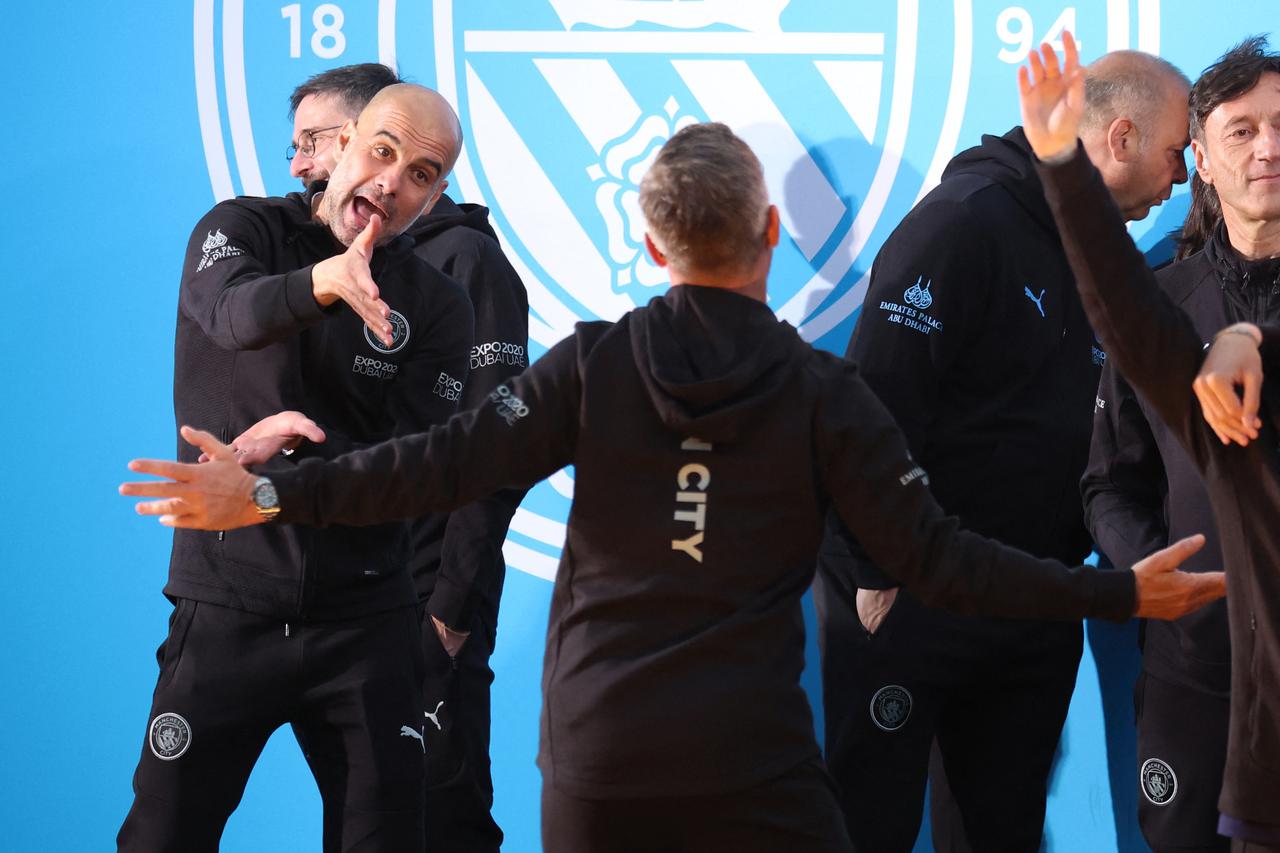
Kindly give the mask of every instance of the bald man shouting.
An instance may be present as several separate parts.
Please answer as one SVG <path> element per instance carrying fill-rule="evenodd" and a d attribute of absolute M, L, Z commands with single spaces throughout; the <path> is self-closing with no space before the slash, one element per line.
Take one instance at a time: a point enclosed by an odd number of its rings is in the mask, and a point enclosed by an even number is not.
<path fill-rule="evenodd" d="M 176 533 L 164 594 L 175 604 L 158 656 L 160 671 L 134 782 L 135 800 L 117 839 L 121 851 L 214 851 L 267 737 L 289 722 L 303 741 L 324 802 L 324 851 L 403 851 L 423 849 L 424 724 L 420 697 L 423 669 L 417 597 L 408 573 L 409 537 L 403 523 L 361 528 L 260 525 L 248 531 Z M 267 453 L 247 442 L 240 450 L 274 471 L 304 456 L 330 456 L 443 422 L 456 410 L 472 344 L 472 309 L 462 288 L 418 258 L 403 231 L 436 202 L 461 145 L 458 118 L 439 94 L 402 83 L 379 92 L 355 121 L 345 122 L 334 142 L 340 154 L 325 194 L 309 205 L 299 193 L 280 198 L 240 198 L 218 204 L 195 226 L 183 269 L 176 340 L 174 409 L 179 423 L 197 423 L 228 440 L 273 417 L 262 441 L 279 443 Z M 278 511 L 274 493 L 264 477 L 254 502 L 267 521 Z"/>

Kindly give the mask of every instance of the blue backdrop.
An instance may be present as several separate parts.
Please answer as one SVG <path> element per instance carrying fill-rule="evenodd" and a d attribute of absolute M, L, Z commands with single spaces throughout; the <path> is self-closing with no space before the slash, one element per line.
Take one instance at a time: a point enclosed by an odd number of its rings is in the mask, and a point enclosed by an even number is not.
<path fill-rule="evenodd" d="M 4 114 L 12 123 L 0 146 L 9 176 L 0 261 L 8 308 L 2 452 L 7 483 L 0 496 L 0 583 L 3 587 L 0 725 L 2 847 L 17 851 L 107 850 L 128 805 L 169 605 L 161 595 L 171 537 L 114 493 L 128 457 L 173 455 L 172 346 L 179 264 L 191 226 L 215 201 L 234 194 L 287 193 L 288 91 L 308 75 L 335 65 L 378 59 L 445 93 L 457 106 L 469 138 L 449 191 L 457 199 L 485 203 L 530 290 L 533 355 L 537 356 L 581 318 L 611 318 L 666 286 L 639 253 L 635 184 L 653 150 L 682 122 L 711 118 L 731 123 L 760 153 L 787 232 L 771 280 L 772 306 L 819 346 L 842 351 L 854 323 L 874 251 L 955 152 L 1017 122 L 1013 68 L 1032 44 L 1073 29 L 1087 61 L 1110 49 L 1132 47 L 1162 54 L 1193 77 L 1231 44 L 1268 26 L 1273 2 L 1237 0 L 1227 7 L 1169 0 L 1033 0 L 1019 7 L 986 0 L 646 0 L 343 0 L 336 2 L 15 3 L 5 7 Z M 542 634 L 573 479 L 568 471 L 535 489 L 515 521 L 506 552 L 510 567 L 495 665 L 493 754 L 498 817 L 515 852 L 537 851 L 538 776 L 534 765 Z M 1136 668 L 1133 627 L 1093 625 L 1054 780 L 1045 847 L 1060 851 L 1145 851 L 1136 829 L 1130 689 Z M 224 851 L 316 851 L 320 839 L 319 796 L 287 731 L 273 738 L 226 833 Z M 1187 207 L 1181 193 L 1132 231 L 1148 249 L 1179 224 Z"/>

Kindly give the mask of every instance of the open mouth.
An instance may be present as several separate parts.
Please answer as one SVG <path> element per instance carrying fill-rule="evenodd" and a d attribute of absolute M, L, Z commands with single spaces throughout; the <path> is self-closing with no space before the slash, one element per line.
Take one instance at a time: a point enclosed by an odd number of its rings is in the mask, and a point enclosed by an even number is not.
<path fill-rule="evenodd" d="M 363 228 L 370 220 L 374 214 L 377 214 L 385 223 L 388 217 L 385 211 L 377 205 L 363 196 L 358 195 L 353 198 L 352 205 L 352 209 L 359 227 Z"/>

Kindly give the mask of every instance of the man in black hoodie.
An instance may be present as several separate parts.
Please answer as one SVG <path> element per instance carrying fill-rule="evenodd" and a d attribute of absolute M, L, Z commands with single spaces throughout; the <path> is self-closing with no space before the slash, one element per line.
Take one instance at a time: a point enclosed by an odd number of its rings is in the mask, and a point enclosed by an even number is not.
<path fill-rule="evenodd" d="M 1065 66 L 1046 44 L 1019 73 L 1027 136 L 1043 163 L 1040 173 L 1088 314 L 1123 374 L 1201 472 L 1219 529 L 1228 577 L 1228 607 L 1231 655 L 1230 712 L 1218 831 L 1232 839 L 1232 851 L 1280 851 L 1280 694 L 1275 677 L 1280 665 L 1280 460 L 1276 452 L 1280 412 L 1274 392 L 1263 395 L 1264 417 L 1257 418 L 1260 369 L 1280 370 L 1280 329 L 1241 322 L 1221 330 L 1207 360 L 1203 332 L 1176 304 L 1167 284 L 1180 278 L 1166 274 L 1163 290 L 1137 252 L 1076 139 L 1082 89 L 1074 42 L 1067 34 Z M 1217 193 L 1223 216 L 1219 259 L 1272 285 L 1280 255 L 1280 58 L 1265 51 L 1265 40 L 1254 38 L 1234 48 L 1202 76 L 1191 96 L 1191 125 L 1197 172 Z M 1214 276 L 1221 268 L 1207 258 L 1192 258 L 1175 268 L 1194 280 Z M 1248 411 L 1233 423 L 1221 423 L 1222 404 L 1232 407 L 1236 382 L 1244 384 Z M 1161 770 L 1153 773 L 1156 791 L 1171 791 L 1170 775 Z M 1248 370 L 1229 367 L 1242 356 L 1253 359 Z M 1198 706 L 1187 702 L 1179 710 L 1190 717 L 1198 713 Z"/>
<path fill-rule="evenodd" d="M 421 691 L 423 668 L 417 600 L 408 571 L 409 531 L 402 523 L 368 528 L 269 526 L 243 531 L 177 531 L 165 593 L 175 602 L 142 756 L 134 778 L 135 800 L 118 837 L 120 850 L 213 851 L 266 739 L 283 723 L 293 723 L 319 785 L 325 812 L 324 850 L 411 851 L 423 847 L 424 743 Z M 443 421 L 457 409 L 456 386 L 466 377 L 472 311 L 460 286 L 416 257 L 404 231 L 439 192 L 461 144 L 457 117 L 443 99 L 422 87 L 401 85 L 383 91 L 333 142 L 341 156 L 328 192 L 313 204 L 297 193 L 283 198 L 240 198 L 219 203 L 197 225 L 188 248 L 180 292 L 175 351 L 175 411 L 179 422 L 198 421 L 230 438 L 271 413 L 308 412 L 317 442 L 301 446 L 297 455 L 331 456 Z M 265 479 L 259 501 L 265 520 L 273 514 Z M 290 467 L 282 458 L 264 469 Z M 197 461 L 184 444 L 181 458 Z"/>
<path fill-rule="evenodd" d="M 850 847 L 830 781 L 823 769 L 799 675 L 803 667 L 802 595 L 810 583 L 826 510 L 833 505 L 881 566 L 929 601 L 972 612 L 1070 619 L 1092 614 L 1120 620 L 1137 611 L 1167 618 L 1217 594 L 1218 580 L 1168 571 L 1199 544 L 1184 541 L 1127 572 L 1101 572 L 1040 560 L 963 530 L 937 506 L 896 425 L 850 363 L 813 349 L 767 308 L 765 283 L 780 225 L 754 154 L 722 124 L 683 128 L 663 147 L 640 188 L 649 252 L 671 274 L 671 290 L 614 323 L 584 323 L 521 376 L 493 390 L 486 405 L 424 435 L 394 441 L 326 465 L 312 459 L 274 477 L 284 522 L 369 522 L 458 505 L 505 484 L 528 484 L 574 463 L 577 485 L 553 598 L 545 658 L 539 763 L 543 772 L 543 841 L 547 851 L 848 851 Z M 136 460 L 131 469 L 177 479 L 124 485 L 121 493 L 164 497 L 138 509 L 178 528 L 258 524 L 251 497 L 253 479 L 212 436 L 189 428 L 185 434 L 216 460 L 203 466 Z"/>
<path fill-rule="evenodd" d="M 969 527 L 1043 557 L 1077 563 L 1091 551 L 1081 514 L 1078 485 L 1086 460 L 1099 371 L 1105 357 L 1085 318 L 1020 127 L 955 157 L 941 180 L 888 238 L 872 267 L 869 292 L 847 353 L 901 426 L 941 505 Z M 839 784 L 851 834 L 860 848 L 886 853 L 911 850 L 919 830 L 926 778 L 933 776 L 933 837 L 938 850 L 1035 851 L 1040 848 L 1048 777 L 1073 690 L 1083 642 L 1081 624 L 982 619 L 928 609 L 852 549 L 836 523 L 823 546 L 816 595 L 822 651 L 827 762 Z M 1128 51 L 1106 55 L 1091 67 L 1086 146 L 1128 219 L 1140 219 L 1185 179 L 1187 81 L 1173 66 L 1151 55 Z M 929 759 L 935 738 L 942 767 Z"/>
<path fill-rule="evenodd" d="M 427 672 L 423 690 L 426 718 L 428 808 L 427 849 L 436 853 L 497 853 L 504 836 L 491 815 L 493 787 L 489 761 L 491 657 L 495 646 L 499 603 L 506 568 L 502 548 L 510 520 L 525 492 L 506 489 L 448 515 L 435 514 L 415 522 L 411 571 L 424 611 L 423 641 Z M 471 351 L 469 378 L 461 393 L 460 409 L 476 408 L 497 384 L 527 366 L 528 303 L 524 285 L 502 251 L 483 205 L 457 204 L 444 194 L 408 230 L 417 255 L 461 284 L 471 300 L 475 318 L 475 343 Z M 290 171 L 314 194 L 322 191 L 335 163 L 335 152 L 324 134 L 357 115 L 379 90 L 400 81 L 384 64 L 366 63 L 325 70 L 299 85 L 289 97 L 294 129 Z"/>
<path fill-rule="evenodd" d="M 1143 669 L 1137 688 L 1139 816 L 1145 838 L 1155 851 L 1225 851 L 1230 843 L 1218 833 L 1218 799 L 1227 749 L 1231 657 L 1225 601 L 1174 622 L 1154 622 L 1144 628 Z M 1123 379 L 1112 364 L 1107 364 L 1099 390 L 1089 467 L 1082 483 L 1087 523 L 1101 549 L 1119 565 L 1196 530 L 1206 532 L 1209 546 L 1186 563 L 1189 570 L 1221 566 L 1221 550 L 1205 486 L 1193 458 L 1182 447 L 1179 437 Z M 1214 212 L 1215 225 L 1201 251 L 1158 272 L 1157 280 L 1171 300 L 1190 316 L 1199 335 L 1208 342 L 1217 331 L 1235 322 L 1275 322 L 1280 320 L 1280 262 L 1273 258 L 1248 259 L 1235 250 L 1216 187 L 1205 181 L 1198 205 Z M 1233 50 L 1196 80 L 1190 96 L 1194 146 L 1212 164 L 1218 160 L 1206 152 L 1220 141 L 1204 136 L 1204 122 L 1220 105 L 1252 90 L 1264 73 L 1280 71 L 1280 55 L 1265 53 L 1265 40 L 1258 37 Z M 1240 204 L 1227 196 L 1225 204 Z"/>

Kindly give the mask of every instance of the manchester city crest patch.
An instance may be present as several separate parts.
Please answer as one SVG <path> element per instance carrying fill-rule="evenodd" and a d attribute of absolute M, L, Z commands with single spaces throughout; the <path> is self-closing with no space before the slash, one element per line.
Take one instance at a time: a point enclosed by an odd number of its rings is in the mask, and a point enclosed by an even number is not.
<path fill-rule="evenodd" d="M 382 354 L 390 354 L 400 351 L 407 343 L 410 336 L 410 327 L 404 315 L 397 311 L 392 310 L 388 319 L 391 326 L 392 342 L 391 347 L 387 346 L 373 335 L 368 327 L 364 327 L 364 335 L 367 342 L 373 349 Z"/>
<path fill-rule="evenodd" d="M 905 688 L 898 685 L 887 685 L 876 691 L 871 700 L 870 711 L 873 722 L 884 731 L 896 731 L 905 724 L 911 712 L 913 702 L 911 694 Z"/>
<path fill-rule="evenodd" d="M 1152 757 L 1143 763 L 1140 773 L 1140 786 L 1144 795 L 1148 801 L 1157 806 L 1164 806 L 1170 803 L 1175 797 L 1177 793 L 1177 779 L 1171 767 L 1166 762 Z"/>
<path fill-rule="evenodd" d="M 180 715 L 170 712 L 157 715 L 150 726 L 148 741 L 151 750 L 156 757 L 165 761 L 177 759 L 187 751 L 191 742 L 191 728 L 188 722 Z"/>

